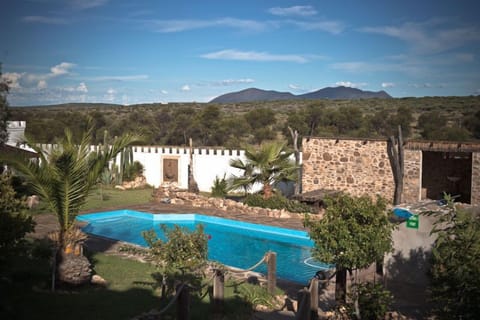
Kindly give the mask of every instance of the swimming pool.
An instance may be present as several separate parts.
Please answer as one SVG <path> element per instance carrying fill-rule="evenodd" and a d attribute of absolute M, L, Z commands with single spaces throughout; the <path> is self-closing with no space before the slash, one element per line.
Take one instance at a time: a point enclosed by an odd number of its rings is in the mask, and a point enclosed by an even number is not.
<path fill-rule="evenodd" d="M 154 229 L 161 238 L 165 239 L 159 226 L 164 223 L 168 226 L 179 225 L 193 230 L 197 224 L 203 224 L 205 233 L 208 237 L 208 259 L 227 265 L 243 269 L 249 268 L 258 262 L 267 251 L 273 251 L 277 253 L 277 277 L 301 283 L 305 283 L 313 277 L 317 271 L 328 268 L 328 265 L 313 260 L 310 253 L 313 243 L 307 232 L 244 222 L 197 214 L 153 214 L 129 210 L 118 210 L 77 216 L 77 220 L 89 223 L 81 229 L 87 233 L 143 246 L 147 246 L 141 234 L 142 231 Z M 253 271 L 266 273 L 266 266 L 263 264 Z"/>

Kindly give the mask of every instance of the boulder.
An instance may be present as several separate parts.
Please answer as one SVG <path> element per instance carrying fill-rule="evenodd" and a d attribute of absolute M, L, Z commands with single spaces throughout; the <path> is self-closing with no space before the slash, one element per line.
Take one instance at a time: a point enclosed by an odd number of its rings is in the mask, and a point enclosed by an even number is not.
<path fill-rule="evenodd" d="M 106 280 L 100 276 L 98 275 L 93 275 L 91 278 L 91 284 L 105 286 L 108 284 Z"/>

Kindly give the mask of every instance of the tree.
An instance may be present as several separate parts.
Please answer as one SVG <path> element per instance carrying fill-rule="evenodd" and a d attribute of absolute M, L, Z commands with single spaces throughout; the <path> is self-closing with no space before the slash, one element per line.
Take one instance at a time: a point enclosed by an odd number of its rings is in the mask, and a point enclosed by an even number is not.
<path fill-rule="evenodd" d="M 336 300 L 344 303 L 346 299 L 346 272 L 367 267 L 377 261 L 382 261 L 385 253 L 392 251 L 392 241 L 391 232 L 395 226 L 388 221 L 385 199 L 378 197 L 375 202 L 367 196 L 355 197 L 343 194 L 333 198 L 325 198 L 326 208 L 324 217 L 320 220 L 314 220 L 307 217 L 305 222 L 311 238 L 315 243 L 312 254 L 317 259 L 322 262 L 335 265 L 336 271 L 336 287 L 335 292 Z"/>
<path fill-rule="evenodd" d="M 409 137 L 411 133 L 411 124 L 414 120 L 411 108 L 410 108 L 406 106 L 399 106 L 396 113 L 391 119 L 391 132 L 393 133 L 398 126 L 402 126 L 402 132 L 404 137 Z"/>
<path fill-rule="evenodd" d="M 325 113 L 323 104 L 315 103 L 307 106 L 305 110 L 306 115 L 306 119 L 308 123 L 309 130 L 308 134 L 309 136 L 313 136 L 317 131 L 319 126 L 322 122 Z"/>
<path fill-rule="evenodd" d="M 26 233 L 34 231 L 34 223 L 32 217 L 25 214 L 25 202 L 20 199 L 16 198 L 15 192 L 11 184 L 11 179 L 9 175 L 5 174 L 0 174 L 0 265 L 3 265 L 8 258 L 17 253 L 19 249 L 19 245 L 23 239 Z"/>
<path fill-rule="evenodd" d="M 469 129 L 475 139 L 480 139 L 480 110 L 475 113 L 475 114 L 470 116 L 466 118 L 464 122 L 465 126 Z"/>
<path fill-rule="evenodd" d="M 25 176 L 33 191 L 42 198 L 56 215 L 59 223 L 59 234 L 58 241 L 59 249 L 65 249 L 66 239 L 74 224 L 74 219 L 84 205 L 91 190 L 96 184 L 100 175 L 114 157 L 122 150 L 133 142 L 138 141 L 140 137 L 128 134 L 116 138 L 108 150 L 90 151 L 90 144 L 92 137 L 92 127 L 83 134 L 80 144 L 75 144 L 71 133 L 67 128 L 65 136 L 58 146 L 49 152 L 44 150 L 32 143 L 28 143 L 39 155 L 39 163 L 26 158 L 21 158 L 4 155 L 0 155 L 0 159 L 5 161 Z"/>
<path fill-rule="evenodd" d="M 275 117 L 275 113 L 272 109 L 268 108 L 261 108 L 257 109 L 254 109 L 245 114 L 245 118 L 250 127 L 254 138 L 254 142 L 259 144 L 266 140 L 270 140 L 275 138 L 276 133 L 272 128 L 276 121 Z"/>
<path fill-rule="evenodd" d="M 422 138 L 427 139 L 440 139 L 442 135 L 442 132 L 445 128 L 447 124 L 447 120 L 445 116 L 441 115 L 438 111 L 431 111 L 426 113 L 421 114 L 418 120 L 418 127 L 420 131 Z"/>
<path fill-rule="evenodd" d="M 436 314 L 439 319 L 477 319 L 480 312 L 480 215 L 458 207 L 454 204 L 451 198 L 447 197 L 447 211 L 433 213 L 437 218 L 431 233 L 438 236 L 432 249 L 431 278 L 431 296 L 433 301 L 437 303 Z"/>
<path fill-rule="evenodd" d="M 2 78 L 2 74 L 1 63 L 0 64 L 0 146 L 8 141 L 8 137 L 7 126 L 7 122 L 9 114 L 8 105 L 6 96 L 7 96 L 9 90 L 8 83 Z"/>
<path fill-rule="evenodd" d="M 285 143 L 274 142 L 261 145 L 259 149 L 254 149 L 248 146 L 245 150 L 246 161 L 245 162 L 240 159 L 234 159 L 229 163 L 232 167 L 243 170 L 243 176 L 233 178 L 231 184 L 233 189 L 252 187 L 256 183 L 262 184 L 264 200 L 270 198 L 275 184 L 282 181 L 295 181 L 297 171 L 297 167 L 290 158 L 292 151 L 287 150 Z"/>

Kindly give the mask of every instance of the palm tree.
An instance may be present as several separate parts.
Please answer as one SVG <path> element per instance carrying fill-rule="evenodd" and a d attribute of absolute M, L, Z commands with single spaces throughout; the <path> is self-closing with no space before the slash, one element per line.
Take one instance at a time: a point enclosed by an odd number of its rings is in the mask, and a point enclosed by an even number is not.
<path fill-rule="evenodd" d="M 248 191 L 254 184 L 259 183 L 263 186 L 263 193 L 264 199 L 270 198 L 275 184 L 282 181 L 295 181 L 297 172 L 297 167 L 290 157 L 293 151 L 287 150 L 285 143 L 272 142 L 272 143 L 263 144 L 258 150 L 248 146 L 245 151 L 245 162 L 240 159 L 235 159 L 229 162 L 231 167 L 243 170 L 243 176 L 233 177 L 231 180 L 232 189 L 244 188 Z"/>
<path fill-rule="evenodd" d="M 59 231 L 57 239 L 59 249 L 65 249 L 66 243 L 66 238 L 74 225 L 74 219 L 85 203 L 89 194 L 98 181 L 99 177 L 110 161 L 115 158 L 117 154 L 132 143 L 139 140 L 139 136 L 127 134 L 115 139 L 111 147 L 96 151 L 90 149 L 90 144 L 92 140 L 92 126 L 84 134 L 79 144 L 74 143 L 71 131 L 66 129 L 64 138 L 52 150 L 48 151 L 32 144 L 29 145 L 38 153 L 39 161 L 35 161 L 25 158 L 14 158 L 7 155 L 0 155 L 0 159 L 5 161 L 25 177 L 31 186 L 33 191 L 43 199 L 57 216 L 59 224 Z"/>

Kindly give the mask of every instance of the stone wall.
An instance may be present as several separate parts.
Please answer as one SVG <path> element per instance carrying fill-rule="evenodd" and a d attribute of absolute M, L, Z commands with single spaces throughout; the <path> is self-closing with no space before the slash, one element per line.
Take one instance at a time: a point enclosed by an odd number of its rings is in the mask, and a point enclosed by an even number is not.
<path fill-rule="evenodd" d="M 480 205 L 480 152 L 476 152 L 472 153 L 472 176 L 471 197 L 471 204 L 474 205 Z"/>
<path fill-rule="evenodd" d="M 394 187 L 393 175 L 387 153 L 387 140 L 379 140 L 341 139 L 321 138 L 303 139 L 303 169 L 302 182 L 303 192 L 319 189 L 341 190 L 356 196 L 367 195 L 373 196 L 378 194 L 389 200 L 393 199 Z M 408 162 L 406 167 L 413 173 L 417 173 L 414 163 Z M 409 182 L 409 193 L 414 193 L 413 188 Z"/>
<path fill-rule="evenodd" d="M 320 189 L 344 191 L 355 196 L 366 195 L 381 195 L 388 200 L 392 200 L 394 192 L 394 183 L 392 171 L 387 153 L 387 140 L 381 140 L 319 138 L 303 139 L 303 164 L 302 187 L 304 192 Z M 416 202 L 425 198 L 437 199 L 439 195 L 428 195 L 426 189 L 422 189 L 422 179 L 425 179 L 424 184 L 429 187 L 438 186 L 438 193 L 446 188 L 441 181 L 431 180 L 436 178 L 436 171 L 442 173 L 437 177 L 445 180 L 450 171 L 460 169 L 461 175 L 472 177 L 464 180 L 471 184 L 471 195 L 469 199 L 463 199 L 474 205 L 480 205 L 480 152 L 475 152 L 478 146 L 467 146 L 471 151 L 457 151 L 458 154 L 471 152 L 472 156 L 471 172 L 464 163 L 457 159 L 451 163 L 447 162 L 443 165 L 438 161 L 429 159 L 437 153 L 441 155 L 440 150 L 433 150 L 437 152 L 427 152 L 429 145 L 434 145 L 430 142 L 424 146 L 427 150 L 423 151 L 413 144 L 407 144 L 404 150 L 404 167 L 405 171 L 403 195 L 403 202 Z M 435 147 L 440 148 L 446 148 L 451 147 L 441 142 L 436 142 Z M 422 169 L 424 160 L 427 167 Z M 435 164 L 431 168 L 429 163 Z"/>

